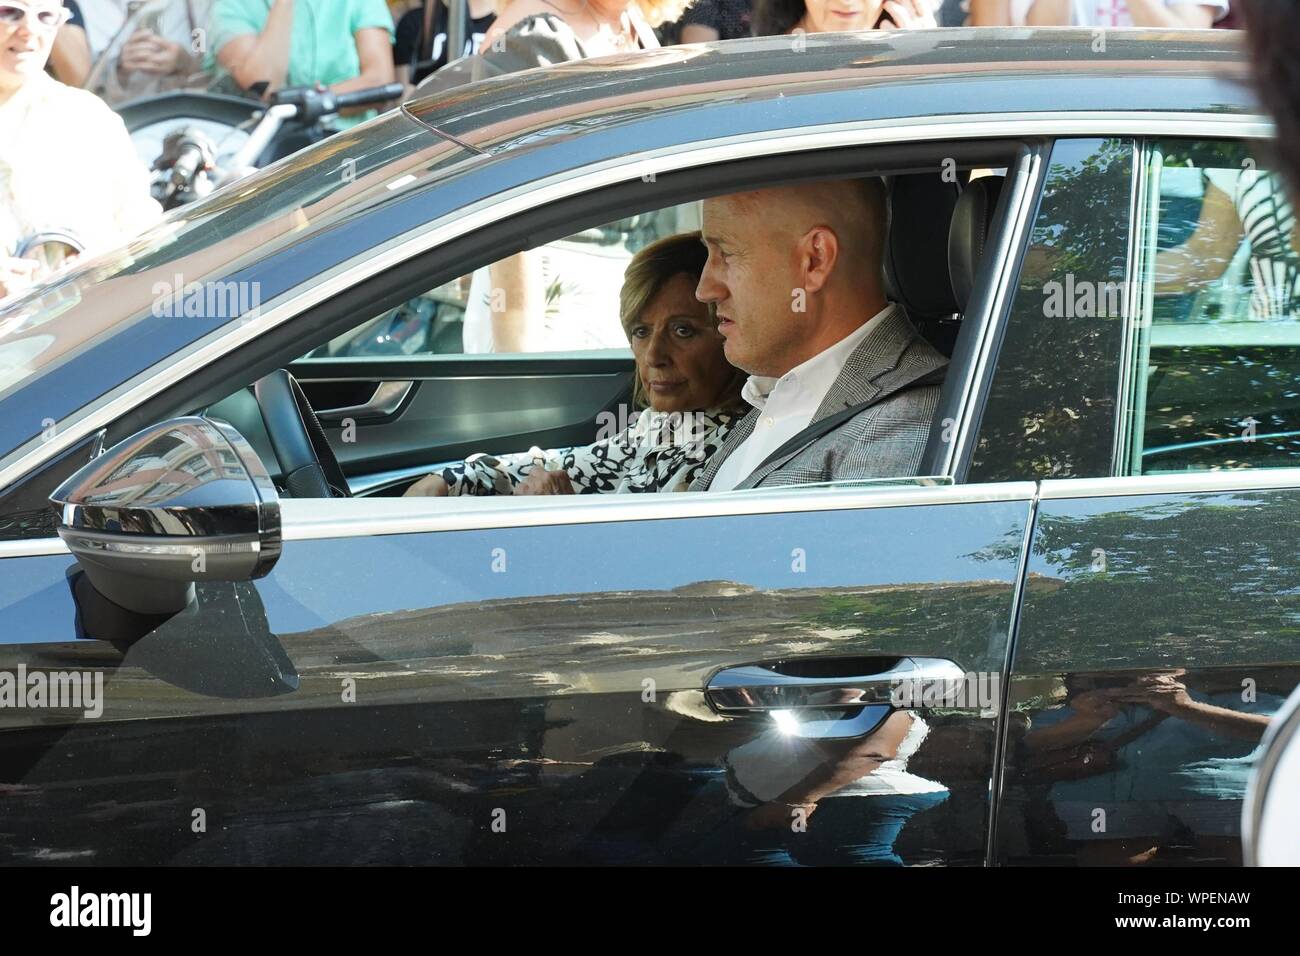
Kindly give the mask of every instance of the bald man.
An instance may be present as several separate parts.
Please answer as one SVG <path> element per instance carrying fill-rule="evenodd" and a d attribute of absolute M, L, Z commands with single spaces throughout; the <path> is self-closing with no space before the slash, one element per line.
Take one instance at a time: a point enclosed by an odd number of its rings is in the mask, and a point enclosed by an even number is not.
<path fill-rule="evenodd" d="M 753 408 L 734 428 L 690 489 L 712 491 L 917 475 L 936 407 L 947 360 L 920 337 L 901 308 L 887 301 L 883 286 L 883 250 L 887 225 L 884 188 L 876 178 L 783 187 L 704 200 L 702 232 L 709 256 L 695 296 L 715 306 L 727 360 L 750 374 L 742 394 Z"/>

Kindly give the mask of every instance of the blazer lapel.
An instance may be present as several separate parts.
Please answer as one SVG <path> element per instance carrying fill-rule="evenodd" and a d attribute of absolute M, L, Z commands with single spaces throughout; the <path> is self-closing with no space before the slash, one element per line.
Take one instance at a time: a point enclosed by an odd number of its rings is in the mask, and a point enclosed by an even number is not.
<path fill-rule="evenodd" d="M 718 471 L 726 460 L 753 431 L 758 417 L 758 409 L 753 409 L 738 421 L 729 432 L 718 451 L 712 455 L 701 472 L 691 484 L 688 491 L 707 491 Z"/>
<path fill-rule="evenodd" d="M 810 422 L 815 423 L 850 406 L 874 399 L 882 389 L 876 379 L 897 367 L 901 357 L 916 333 L 900 307 L 895 304 L 877 327 L 851 354 Z"/>

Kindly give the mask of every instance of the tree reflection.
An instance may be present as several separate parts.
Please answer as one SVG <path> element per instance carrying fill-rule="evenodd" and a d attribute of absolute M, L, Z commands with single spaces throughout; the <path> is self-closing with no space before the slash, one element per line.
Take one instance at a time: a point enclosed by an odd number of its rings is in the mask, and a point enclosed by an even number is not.
<path fill-rule="evenodd" d="M 1119 314 L 1096 315 L 1097 291 L 1107 283 L 1122 283 L 1126 276 L 1133 143 L 1129 140 L 1074 140 L 1057 143 L 1025 258 L 973 460 L 971 480 L 1000 481 L 1053 477 L 1082 477 L 1108 473 L 1122 328 Z M 1093 306 L 1070 295 L 1061 316 L 1048 318 L 1049 282 L 1082 294 L 1091 289 Z"/>

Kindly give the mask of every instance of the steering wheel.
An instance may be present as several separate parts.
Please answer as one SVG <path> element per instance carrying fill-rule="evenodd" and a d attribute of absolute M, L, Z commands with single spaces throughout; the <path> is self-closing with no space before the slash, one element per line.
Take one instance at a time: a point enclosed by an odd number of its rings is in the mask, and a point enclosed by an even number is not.
<path fill-rule="evenodd" d="M 352 497 L 345 476 L 315 413 L 297 381 L 285 369 L 279 369 L 254 383 L 253 390 L 272 446 L 280 465 L 287 494 L 294 498 Z"/>

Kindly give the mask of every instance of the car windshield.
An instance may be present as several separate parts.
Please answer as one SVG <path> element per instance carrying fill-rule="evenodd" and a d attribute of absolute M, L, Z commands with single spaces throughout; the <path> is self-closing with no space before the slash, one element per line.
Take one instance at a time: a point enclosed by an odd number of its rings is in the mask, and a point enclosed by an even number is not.
<path fill-rule="evenodd" d="M 360 210 L 390 199 L 441 174 L 468 154 L 464 149 L 436 136 L 398 111 L 330 138 L 195 202 L 171 211 L 158 224 L 127 245 L 80 262 L 12 301 L 0 313 L 0 404 L 23 387 L 108 337 L 127 335 L 127 329 L 149 318 L 158 301 L 184 295 L 189 284 L 229 275 Z M 177 345 L 198 335 L 178 333 Z M 206 324 L 195 322 L 192 329 L 206 331 Z M 0 442 L 0 453 L 14 445 Z"/>

